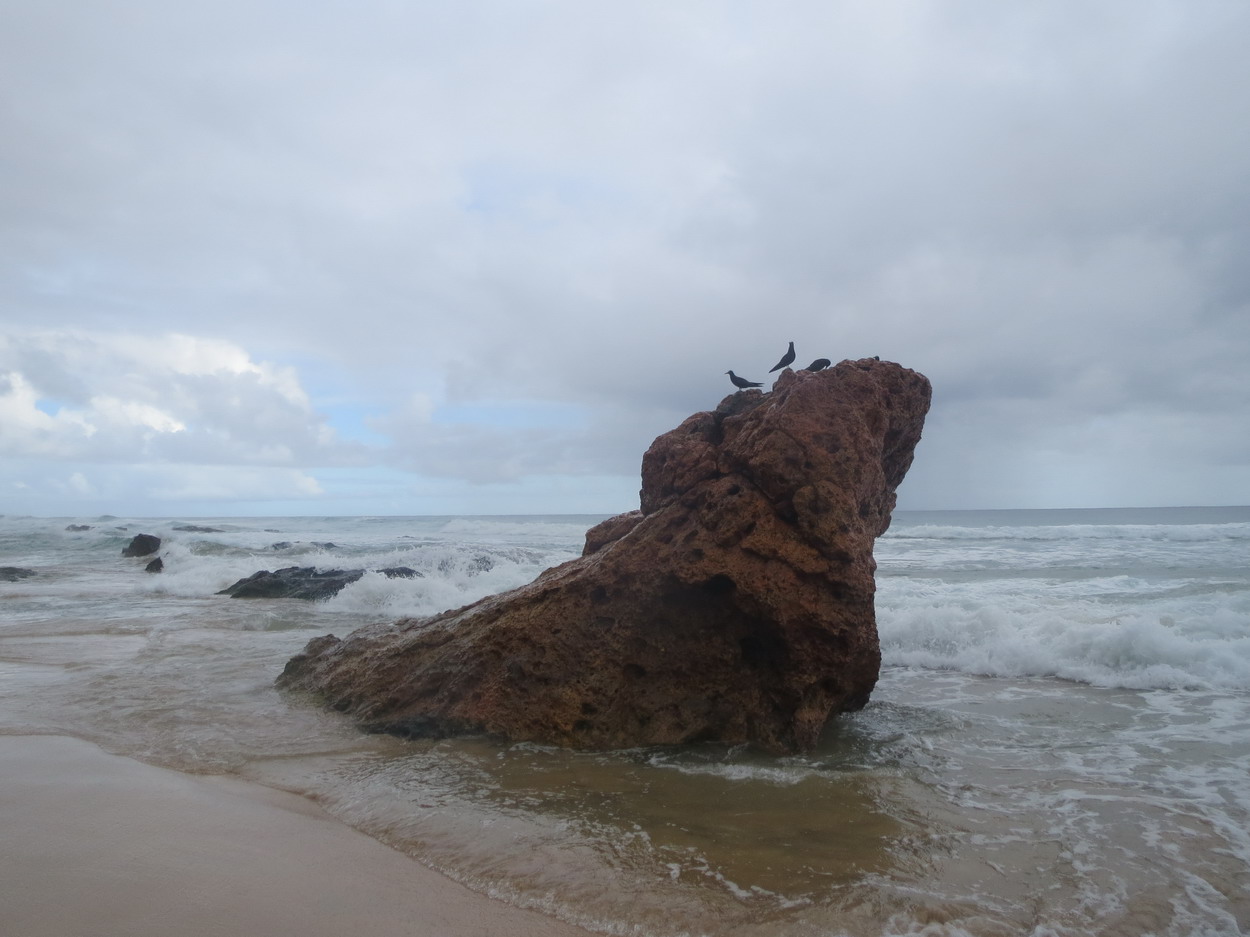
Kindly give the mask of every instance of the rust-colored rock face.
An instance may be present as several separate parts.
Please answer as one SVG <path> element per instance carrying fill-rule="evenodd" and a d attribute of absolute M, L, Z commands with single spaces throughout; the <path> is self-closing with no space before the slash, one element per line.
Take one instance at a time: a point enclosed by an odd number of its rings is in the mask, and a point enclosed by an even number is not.
<path fill-rule="evenodd" d="M 739 391 L 656 439 L 643 458 L 641 510 L 611 518 L 589 531 L 584 556 L 542 573 L 534 583 L 431 618 L 362 629 L 344 639 L 318 638 L 288 664 L 279 684 L 312 691 L 371 730 L 419 736 L 488 732 L 511 738 L 599 749 L 710 740 L 750 742 L 779 753 L 810 749 L 831 713 L 862 708 L 877 681 L 880 654 L 875 622 L 873 540 L 888 528 L 898 486 L 911 463 L 931 397 L 927 378 L 892 362 L 849 360 L 822 372 L 784 371 L 771 392 Z"/>

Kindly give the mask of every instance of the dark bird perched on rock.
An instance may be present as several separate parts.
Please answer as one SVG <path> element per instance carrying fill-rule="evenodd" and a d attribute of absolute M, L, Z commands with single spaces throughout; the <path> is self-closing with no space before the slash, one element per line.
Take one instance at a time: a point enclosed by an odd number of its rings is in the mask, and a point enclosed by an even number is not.
<path fill-rule="evenodd" d="M 743 389 L 762 386 L 761 382 L 752 382 L 742 377 L 738 376 L 731 370 L 726 372 L 730 377 L 732 383 L 738 388 Z"/>
<path fill-rule="evenodd" d="M 826 358 L 817 358 L 806 369 L 813 372 L 823 370 L 831 364 L 830 360 Z"/>
<path fill-rule="evenodd" d="M 791 341 L 787 351 L 776 365 L 770 369 L 771 373 L 789 365 L 795 360 L 795 351 L 793 341 Z"/>

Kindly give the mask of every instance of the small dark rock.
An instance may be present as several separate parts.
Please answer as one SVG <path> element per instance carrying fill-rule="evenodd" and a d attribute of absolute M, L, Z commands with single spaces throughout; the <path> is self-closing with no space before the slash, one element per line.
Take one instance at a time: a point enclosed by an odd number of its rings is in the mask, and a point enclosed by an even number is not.
<path fill-rule="evenodd" d="M 0 567 L 0 581 L 15 582 L 29 577 L 35 575 L 34 571 L 29 569 L 10 566 Z"/>
<path fill-rule="evenodd" d="M 161 545 L 161 538 L 146 534 L 138 534 L 132 540 L 128 546 L 123 549 L 122 555 L 128 557 L 140 557 L 150 555 L 158 551 Z"/>
<path fill-rule="evenodd" d="M 291 548 L 292 543 L 288 541 L 280 541 L 272 544 L 270 548 L 275 551 L 284 550 Z"/>
<path fill-rule="evenodd" d="M 91 530 L 91 525 L 86 525 L 70 524 L 65 529 L 66 531 L 73 532 L 81 532 Z"/>
<path fill-rule="evenodd" d="M 205 533 L 215 533 L 222 532 L 222 529 L 207 526 L 189 525 L 174 526 L 173 530 L 182 532 Z"/>
<path fill-rule="evenodd" d="M 163 571 L 163 560 L 158 557 L 150 562 L 145 568 L 145 571 L 149 573 L 159 573 Z"/>

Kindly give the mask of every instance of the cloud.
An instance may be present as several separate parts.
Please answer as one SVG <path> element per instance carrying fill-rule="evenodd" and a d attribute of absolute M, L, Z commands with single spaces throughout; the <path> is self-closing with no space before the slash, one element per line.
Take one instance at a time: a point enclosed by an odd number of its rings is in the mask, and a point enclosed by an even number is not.
<path fill-rule="evenodd" d="M 86 516 L 96 514 L 123 514 L 137 516 L 163 516 L 208 514 L 307 513 L 307 505 L 322 501 L 328 493 L 313 474 L 297 469 L 219 465 L 210 466 L 165 464 L 72 463 L 80 467 L 70 470 L 63 461 L 34 459 L 0 464 L 0 500 L 10 512 L 59 516 Z"/>
<path fill-rule="evenodd" d="M 926 372 L 935 384 L 935 408 L 904 498 L 951 506 L 1084 503 L 1093 498 L 1250 500 L 1229 466 L 1244 468 L 1250 346 L 1250 174 L 1242 89 L 1250 85 L 1250 11 L 1220 0 L 868 5 L 791 0 L 777 4 L 498 2 L 437 6 L 366 0 L 349 13 L 280 1 L 194 5 L 115 0 L 67 11 L 55 4 L 11 4 L 0 39 L 0 299 L 7 337 L 0 351 L 0 450 L 12 457 L 281 468 L 371 466 L 487 487 L 537 478 L 633 477 L 650 439 L 728 393 L 727 367 L 758 381 L 791 339 L 803 360 L 880 355 Z"/>
<path fill-rule="evenodd" d="M 26 332 L 0 338 L 0 452 L 9 458 L 32 457 L 96 462 L 294 465 L 346 463 L 360 458 L 359 447 L 341 443 L 313 407 L 292 369 L 254 361 L 240 348 L 227 342 L 184 335 L 144 336 L 122 333 L 105 334 L 76 330 Z"/>

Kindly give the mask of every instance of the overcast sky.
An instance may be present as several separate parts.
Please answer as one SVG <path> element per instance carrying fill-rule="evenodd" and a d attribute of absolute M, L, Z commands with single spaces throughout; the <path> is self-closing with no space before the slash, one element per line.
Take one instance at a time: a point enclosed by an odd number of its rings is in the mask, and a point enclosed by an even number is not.
<path fill-rule="evenodd" d="M 610 513 L 636 508 L 641 455 L 653 438 L 732 391 L 726 369 L 761 381 L 792 339 L 800 361 L 879 355 L 927 374 L 935 401 L 899 506 L 908 509 L 1250 504 L 1250 5 L 1241 0 L 1043 0 L 678 2 L 311 0 L 0 0 L 0 513 L 54 515 Z"/>

